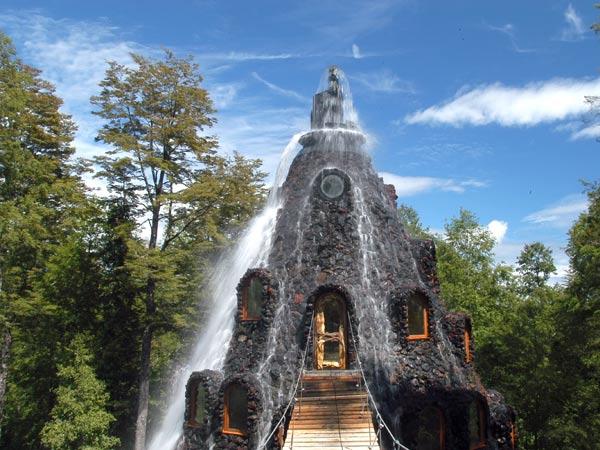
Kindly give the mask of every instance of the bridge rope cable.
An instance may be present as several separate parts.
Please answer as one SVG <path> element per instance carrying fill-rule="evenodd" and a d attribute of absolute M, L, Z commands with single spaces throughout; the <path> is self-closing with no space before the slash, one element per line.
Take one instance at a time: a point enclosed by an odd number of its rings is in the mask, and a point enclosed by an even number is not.
<path fill-rule="evenodd" d="M 292 394 L 289 401 L 280 418 L 273 428 L 269 435 L 257 447 L 257 450 L 264 449 L 268 444 L 273 436 L 277 431 L 279 427 L 285 418 L 288 411 L 295 399 L 297 390 L 303 376 L 309 345 L 309 342 L 311 338 L 314 319 L 314 314 L 312 314 L 310 325 L 306 342 L 306 346 L 302 357 L 302 361 L 298 377 L 295 384 Z"/>
<path fill-rule="evenodd" d="M 387 431 L 393 442 L 395 450 L 397 448 L 403 450 L 410 450 L 410 449 L 401 444 L 396 438 L 384 420 L 381 414 L 378 409 L 373 396 L 368 385 L 358 351 L 351 319 L 348 311 L 347 315 L 350 331 L 352 339 L 353 346 L 355 351 L 356 357 L 361 375 L 369 398 L 374 409 L 379 423 L 379 434 L 383 427 Z"/>

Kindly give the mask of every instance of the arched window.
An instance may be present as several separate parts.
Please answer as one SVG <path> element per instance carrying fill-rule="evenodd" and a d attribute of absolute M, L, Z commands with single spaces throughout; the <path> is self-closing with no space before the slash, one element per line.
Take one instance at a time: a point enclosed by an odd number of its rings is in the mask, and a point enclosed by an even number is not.
<path fill-rule="evenodd" d="M 189 402 L 189 411 L 188 416 L 190 425 L 195 426 L 199 426 L 203 424 L 206 416 L 207 404 L 207 395 L 206 388 L 199 382 L 197 382 L 192 389 Z"/>
<path fill-rule="evenodd" d="M 464 335 L 465 359 L 465 362 L 469 363 L 472 362 L 473 358 L 471 351 L 471 342 L 472 338 L 471 333 L 471 328 L 468 324 L 465 326 Z"/>
<path fill-rule="evenodd" d="M 224 406 L 223 431 L 226 434 L 232 434 L 244 436 L 247 432 L 248 406 L 247 392 L 245 388 L 238 384 L 234 383 L 229 386 L 225 391 Z"/>
<path fill-rule="evenodd" d="M 420 293 L 414 293 L 409 296 L 407 305 L 408 339 L 410 340 L 425 339 L 429 337 L 429 323 L 427 303 L 426 297 Z"/>
<path fill-rule="evenodd" d="M 423 410 L 419 417 L 419 427 L 417 437 L 417 450 L 445 450 L 445 422 L 443 414 L 439 408 L 433 407 L 428 407 Z"/>
<path fill-rule="evenodd" d="M 246 281 L 246 282 L 242 289 L 242 320 L 259 320 L 262 312 L 263 296 L 263 285 L 261 280 L 257 277 L 253 277 Z"/>
<path fill-rule="evenodd" d="M 468 413 L 469 424 L 470 450 L 480 449 L 486 447 L 487 425 L 486 415 L 484 406 L 481 400 L 476 400 L 470 403 Z"/>

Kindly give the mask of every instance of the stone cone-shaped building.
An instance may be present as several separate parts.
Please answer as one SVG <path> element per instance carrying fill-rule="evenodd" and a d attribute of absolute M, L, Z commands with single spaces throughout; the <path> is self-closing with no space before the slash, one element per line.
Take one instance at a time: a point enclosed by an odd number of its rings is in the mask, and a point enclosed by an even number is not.
<path fill-rule="evenodd" d="M 293 161 L 281 190 L 282 199 L 267 266 L 249 269 L 238 285 L 238 310 L 226 360 L 221 372 L 206 370 L 192 374 L 187 385 L 183 449 L 252 449 L 307 448 L 291 442 L 295 424 L 303 423 L 304 434 L 311 433 L 311 448 L 452 449 L 515 449 L 514 411 L 504 403 L 500 394 L 483 388 L 474 367 L 476 356 L 469 316 L 448 312 L 440 298 L 433 241 L 412 239 L 405 231 L 397 215 L 395 190 L 379 178 L 364 148 L 365 137 L 356 126 L 343 77 L 336 67 L 329 70 L 328 87 L 314 96 L 310 131 L 300 138 L 302 148 Z M 350 436 L 343 441 L 352 424 L 330 416 L 349 408 L 354 394 L 337 395 L 335 379 L 357 380 L 357 398 L 364 398 L 366 406 L 355 414 L 368 414 L 370 445 Z M 332 380 L 335 410 L 324 405 L 332 399 L 331 388 L 313 401 L 313 414 L 321 407 L 321 417 L 299 422 L 301 414 L 307 414 L 309 391 L 321 388 L 324 379 Z M 319 442 L 319 429 L 330 432 L 327 442 Z"/>

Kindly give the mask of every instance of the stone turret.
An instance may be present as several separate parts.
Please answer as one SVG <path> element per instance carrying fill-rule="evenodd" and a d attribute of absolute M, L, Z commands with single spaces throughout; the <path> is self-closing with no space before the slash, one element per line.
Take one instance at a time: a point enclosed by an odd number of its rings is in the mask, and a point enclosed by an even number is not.
<path fill-rule="evenodd" d="M 310 131 L 300 139 L 302 148 L 291 165 L 282 189 L 283 205 L 278 214 L 267 267 L 250 268 L 239 284 L 235 326 L 222 372 L 203 371 L 192 375 L 188 388 L 184 432 L 187 449 L 203 449 L 214 443 L 214 449 L 255 449 L 262 443 L 269 449 L 279 449 L 286 437 L 291 410 L 286 408 L 297 379 L 307 370 L 357 370 L 362 367 L 375 405 L 396 439 L 411 448 L 471 450 L 477 448 L 506 450 L 514 448 L 514 413 L 496 392 L 484 389 L 475 370 L 475 345 L 469 316 L 447 312 L 440 295 L 433 241 L 413 239 L 405 231 L 396 213 L 395 192 L 380 179 L 363 147 L 366 139 L 350 118 L 341 70 L 329 68 L 327 88 L 314 96 Z M 380 447 L 392 449 L 392 437 L 381 434 Z"/>

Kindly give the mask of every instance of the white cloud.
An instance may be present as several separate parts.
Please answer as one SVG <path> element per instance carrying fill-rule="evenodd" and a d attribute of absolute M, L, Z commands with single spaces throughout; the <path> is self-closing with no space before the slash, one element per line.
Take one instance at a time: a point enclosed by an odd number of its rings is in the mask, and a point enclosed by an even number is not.
<path fill-rule="evenodd" d="M 476 187 L 484 187 L 486 183 L 476 180 L 459 180 L 443 178 L 427 177 L 401 176 L 386 172 L 380 172 L 379 175 L 384 179 L 385 183 L 391 184 L 395 185 L 396 193 L 399 197 L 407 197 L 421 193 L 427 192 L 433 190 L 438 190 L 459 193 L 463 193 L 467 188 Z"/>
<path fill-rule="evenodd" d="M 355 59 L 359 59 L 362 57 L 361 52 L 359 46 L 353 43 L 352 46 L 352 54 Z"/>
<path fill-rule="evenodd" d="M 583 39 L 585 32 L 587 31 L 583 23 L 582 19 L 572 5 L 570 3 L 564 13 L 564 17 L 567 25 L 562 31 L 561 36 L 561 40 L 566 41 L 577 41 Z"/>
<path fill-rule="evenodd" d="M 270 82 L 264 79 L 256 72 L 252 72 L 252 76 L 257 80 L 266 86 L 271 90 L 277 93 L 287 97 L 293 98 L 299 101 L 304 102 L 308 102 L 308 99 L 304 97 L 296 92 L 292 90 L 285 89 Z"/>
<path fill-rule="evenodd" d="M 526 216 L 523 221 L 538 225 L 546 225 L 556 227 L 569 227 L 579 214 L 587 209 L 588 205 L 588 201 L 586 197 L 580 194 L 573 194 L 565 197 L 556 203 L 546 208 L 534 212 Z"/>
<path fill-rule="evenodd" d="M 471 89 L 461 89 L 451 100 L 408 115 L 404 119 L 406 124 L 445 124 L 455 126 L 471 125 L 480 126 L 494 123 L 504 126 L 530 126 L 573 118 L 588 111 L 589 106 L 585 102 L 585 96 L 600 94 L 600 78 L 579 80 L 573 79 L 555 79 L 543 82 L 530 83 L 522 87 L 512 87 L 497 83 L 481 86 Z"/>
<path fill-rule="evenodd" d="M 487 224 L 486 228 L 491 234 L 494 238 L 497 244 L 502 243 L 508 229 L 508 224 L 507 222 L 494 219 Z"/>
<path fill-rule="evenodd" d="M 405 93 L 414 94 L 416 91 L 413 84 L 410 82 L 402 79 L 387 69 L 368 73 L 360 73 L 350 78 L 358 82 L 370 90 L 375 92 L 390 93 Z"/>
<path fill-rule="evenodd" d="M 515 26 L 509 23 L 502 26 L 495 26 L 486 24 L 485 27 L 491 31 L 502 33 L 508 37 L 512 47 L 515 52 L 519 53 L 530 53 L 535 51 L 535 49 L 525 48 L 519 46 L 516 39 L 516 31 Z"/>

